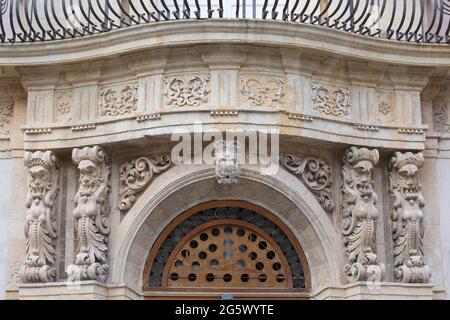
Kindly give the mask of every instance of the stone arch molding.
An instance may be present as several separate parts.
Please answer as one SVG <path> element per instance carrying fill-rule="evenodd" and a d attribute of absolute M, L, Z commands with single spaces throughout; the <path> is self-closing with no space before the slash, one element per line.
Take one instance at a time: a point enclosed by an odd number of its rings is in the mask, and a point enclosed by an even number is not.
<path fill-rule="evenodd" d="M 196 205 L 215 200 L 236 200 L 245 201 L 259 206 L 273 213 L 290 229 L 302 247 L 311 272 L 311 290 L 313 294 L 323 288 L 340 284 L 342 280 L 343 255 L 338 236 L 327 214 L 310 191 L 305 187 L 301 181 L 282 168 L 273 176 L 262 176 L 256 166 L 242 166 L 239 183 L 229 187 L 217 183 L 214 168 L 204 165 L 179 165 L 158 176 L 142 195 L 123 219 L 111 239 L 111 259 L 113 263 L 111 278 L 112 283 L 121 283 L 141 292 L 144 265 L 148 254 L 159 235 L 177 216 Z"/>

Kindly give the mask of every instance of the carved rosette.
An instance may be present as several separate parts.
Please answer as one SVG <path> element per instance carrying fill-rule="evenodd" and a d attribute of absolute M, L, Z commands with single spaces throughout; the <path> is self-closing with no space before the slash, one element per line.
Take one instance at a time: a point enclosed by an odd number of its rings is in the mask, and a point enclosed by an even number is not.
<path fill-rule="evenodd" d="M 57 236 L 57 230 L 55 212 L 55 202 L 58 192 L 58 179 L 57 162 L 55 157 L 51 151 L 42 152 L 38 151 L 33 153 L 27 151 L 24 156 L 24 161 L 29 170 L 27 199 L 26 204 L 27 211 L 25 219 L 26 252 L 25 261 L 19 270 L 19 274 L 20 278 L 23 283 L 36 282 L 46 282 L 53 281 L 56 275 L 55 268 L 55 248 L 54 241 Z"/>
<path fill-rule="evenodd" d="M 328 212 L 332 212 L 335 207 L 335 204 L 332 195 L 331 187 L 332 183 L 332 172 L 330 166 L 323 160 L 311 157 L 302 158 L 291 154 L 281 154 L 280 160 L 283 166 L 296 175 L 304 182 L 307 187 L 316 197 L 323 208 Z"/>
<path fill-rule="evenodd" d="M 175 77 L 170 79 L 166 79 L 164 89 L 164 93 L 167 98 L 167 105 L 172 107 L 195 106 L 208 102 L 208 95 L 210 92 L 209 84 L 209 80 L 210 79 L 198 76 L 195 77 L 187 81 L 178 77 Z"/>
<path fill-rule="evenodd" d="M 163 172 L 170 168 L 171 164 L 170 156 L 164 155 L 158 159 L 153 159 L 146 157 L 142 157 L 129 161 L 128 161 L 121 165 L 120 170 L 120 180 L 119 203 L 119 209 L 123 212 L 128 211 L 136 201 L 136 195 L 144 190 L 152 181 L 155 175 Z"/>
<path fill-rule="evenodd" d="M 350 282 L 361 281 L 368 281 L 377 282 L 382 281 L 384 274 L 385 268 L 383 264 L 377 262 L 376 247 L 376 224 L 379 214 L 376 206 L 377 196 L 373 189 L 373 183 L 372 174 L 374 167 L 379 162 L 379 154 L 377 150 L 370 150 L 366 148 L 351 147 L 345 151 L 342 170 L 343 180 L 343 215 L 341 226 L 346 257 L 345 273 Z"/>
<path fill-rule="evenodd" d="M 321 85 L 312 84 L 312 95 L 313 109 L 317 111 L 326 115 L 330 115 L 334 116 L 341 117 L 349 115 L 349 112 L 351 107 L 350 90 L 346 88 L 327 88 Z"/>
<path fill-rule="evenodd" d="M 281 107 L 283 103 L 283 99 L 285 95 L 285 81 L 277 78 L 273 78 L 267 81 L 262 81 L 254 79 L 241 80 L 241 94 L 248 99 L 248 101 L 251 105 L 256 106 Z"/>
<path fill-rule="evenodd" d="M 79 187 L 75 199 L 75 207 L 73 214 L 75 222 L 76 238 L 75 259 L 74 264 L 68 266 L 67 272 L 69 277 L 69 281 L 96 280 L 102 281 L 106 280 L 107 273 L 109 269 L 107 262 L 109 225 L 109 209 L 107 204 L 109 187 L 110 168 L 108 164 L 108 157 L 104 150 L 98 146 L 73 149 L 72 156 L 73 162 L 78 166 L 79 172 Z"/>
<path fill-rule="evenodd" d="M 100 112 L 102 116 L 115 116 L 129 114 L 137 109 L 137 86 L 128 85 L 119 91 L 114 89 L 110 89 L 102 90 L 99 95 L 99 104 Z"/>
<path fill-rule="evenodd" d="M 224 140 L 218 140 L 215 145 L 215 160 L 214 160 L 216 176 L 218 183 L 224 185 L 231 185 L 237 183 L 240 175 L 240 169 L 238 159 L 238 150 L 239 146 L 236 141 L 228 142 Z"/>
<path fill-rule="evenodd" d="M 422 209 L 425 205 L 424 199 L 421 191 L 421 187 L 419 175 L 419 169 L 423 166 L 424 158 L 422 153 L 417 153 L 405 152 L 407 153 L 396 152 L 391 158 L 389 164 L 389 171 L 390 193 L 392 200 L 392 227 L 394 247 L 394 274 L 396 281 L 407 283 L 428 283 L 431 276 L 431 272 L 429 266 L 424 264 L 423 253 L 423 238 L 424 234 L 423 213 Z"/>

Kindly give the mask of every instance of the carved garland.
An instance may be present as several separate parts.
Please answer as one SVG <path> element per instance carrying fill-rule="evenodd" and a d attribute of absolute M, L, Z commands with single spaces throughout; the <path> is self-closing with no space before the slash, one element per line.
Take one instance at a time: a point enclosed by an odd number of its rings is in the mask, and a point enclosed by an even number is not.
<path fill-rule="evenodd" d="M 28 190 L 26 204 L 27 211 L 25 221 L 26 250 L 25 261 L 19 271 L 19 275 L 23 283 L 32 282 L 46 282 L 53 281 L 56 275 L 55 268 L 55 248 L 54 241 L 57 236 L 57 232 L 55 212 L 55 202 L 58 192 L 58 180 L 57 161 L 51 151 L 42 152 L 38 151 L 33 153 L 29 152 L 25 152 L 24 159 L 25 164 L 29 169 Z"/>
<path fill-rule="evenodd" d="M 349 281 L 382 281 L 384 274 L 385 268 L 383 264 L 377 262 L 376 247 L 376 224 L 379 214 L 375 205 L 377 200 L 377 196 L 372 187 L 373 183 L 372 174 L 374 167 L 379 162 L 379 154 L 377 150 L 370 150 L 366 148 L 360 148 L 352 147 L 347 149 L 344 155 L 342 172 L 343 178 L 343 216 L 341 224 L 346 256 L 346 260 L 345 271 Z"/>
<path fill-rule="evenodd" d="M 305 184 L 316 196 L 321 206 L 328 212 L 332 212 L 335 206 L 331 191 L 332 179 L 331 168 L 325 161 L 315 158 L 310 157 L 304 158 L 299 157 L 289 154 L 281 154 L 280 160 L 283 166 L 301 178 Z"/>
<path fill-rule="evenodd" d="M 107 154 L 98 146 L 94 147 L 86 147 L 82 149 L 74 149 L 72 155 L 73 162 L 77 165 L 80 173 L 79 182 L 79 188 L 75 198 L 75 208 L 73 212 L 75 222 L 76 236 L 75 262 L 68 267 L 67 271 L 70 281 L 91 280 L 105 281 L 109 267 L 107 263 L 107 237 L 109 233 L 109 220 L 107 204 L 107 196 L 109 189 L 109 183 L 110 169 Z"/>
<path fill-rule="evenodd" d="M 168 169 L 171 165 L 171 161 L 169 155 L 164 155 L 158 159 L 153 159 L 146 157 L 142 157 L 129 161 L 128 161 L 121 165 L 120 170 L 120 180 L 119 203 L 119 209 L 123 212 L 128 211 L 136 201 L 136 195 L 145 189 L 150 183 L 156 174 L 158 174 Z"/>
<path fill-rule="evenodd" d="M 104 90 L 100 92 L 99 99 L 99 104 L 100 112 L 102 116 L 115 116 L 120 115 L 129 114 L 137 109 L 137 86 L 127 86 L 119 92 L 115 90 L 111 89 Z"/>
<path fill-rule="evenodd" d="M 392 157 L 389 163 L 389 171 L 390 193 L 393 201 L 392 220 L 392 227 L 394 246 L 394 275 L 396 280 L 405 283 L 428 283 L 431 276 L 431 272 L 429 266 L 424 264 L 423 258 L 424 254 L 423 245 L 424 228 L 423 219 L 423 213 L 422 209 L 425 205 L 424 199 L 421 191 L 421 187 L 419 175 L 419 169 L 423 166 L 424 160 L 422 153 L 417 153 L 405 152 L 407 153 L 396 152 Z"/>
<path fill-rule="evenodd" d="M 273 78 L 265 82 L 254 79 L 241 80 L 241 94 L 246 97 L 251 105 L 258 106 L 279 107 L 282 105 L 285 94 L 285 82 L 281 79 Z"/>
<path fill-rule="evenodd" d="M 166 104 L 173 107 L 192 106 L 197 106 L 203 103 L 208 102 L 208 94 L 210 93 L 209 84 L 208 85 L 209 79 L 197 76 L 188 81 L 184 81 L 183 79 L 176 77 L 169 79 L 165 81 L 164 93 L 168 99 Z"/>

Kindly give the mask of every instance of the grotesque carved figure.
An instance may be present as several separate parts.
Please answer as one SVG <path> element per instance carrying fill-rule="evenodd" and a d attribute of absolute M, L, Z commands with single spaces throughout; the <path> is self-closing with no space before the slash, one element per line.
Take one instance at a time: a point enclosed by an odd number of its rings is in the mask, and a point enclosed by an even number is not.
<path fill-rule="evenodd" d="M 216 176 L 219 184 L 230 185 L 238 182 L 240 171 L 238 160 L 238 143 L 234 141 L 232 142 L 227 142 L 224 140 L 220 140 L 216 143 L 215 150 L 215 166 Z"/>
<path fill-rule="evenodd" d="M 421 190 L 419 175 L 419 169 L 423 166 L 424 160 L 422 153 L 417 153 L 405 152 L 407 153 L 396 152 L 392 157 L 389 163 L 389 170 L 390 192 L 393 201 L 392 222 L 392 227 L 394 246 L 394 275 L 396 280 L 405 283 L 427 283 L 431 276 L 430 267 L 424 264 L 423 257 L 423 237 L 424 233 L 423 216 L 424 199 Z"/>
<path fill-rule="evenodd" d="M 57 231 L 55 217 L 55 201 L 58 191 L 58 176 L 56 159 L 50 151 L 43 152 L 38 151 L 33 153 L 29 152 L 25 152 L 24 159 L 25 164 L 29 169 L 29 175 L 28 190 L 26 204 L 27 211 L 25 221 L 26 249 L 26 255 L 24 264 L 20 267 L 19 274 L 22 282 L 48 282 L 54 280 L 56 274 L 54 266 L 55 262 L 55 251 L 54 240 L 57 236 Z"/>
<path fill-rule="evenodd" d="M 82 149 L 73 149 L 72 158 L 79 170 L 79 188 L 75 198 L 75 208 L 73 212 L 77 237 L 75 253 L 76 252 L 75 263 L 69 266 L 67 270 L 70 281 L 89 280 L 94 280 L 105 281 L 109 268 L 107 262 L 107 237 L 109 233 L 109 222 L 107 202 L 107 195 L 109 188 L 109 180 L 110 170 L 106 153 L 98 146 L 93 147 L 86 147 Z"/>
<path fill-rule="evenodd" d="M 352 147 L 347 149 L 344 155 L 342 172 L 343 176 L 343 209 L 342 230 L 346 256 L 346 260 L 345 271 L 349 281 L 382 281 L 385 269 L 384 265 L 377 262 L 377 258 L 375 244 L 375 233 L 376 221 L 379 215 L 376 206 L 377 197 L 372 187 L 373 183 L 372 174 L 374 167 L 379 162 L 379 154 L 377 150 L 370 150 L 366 148 L 360 148 Z"/>

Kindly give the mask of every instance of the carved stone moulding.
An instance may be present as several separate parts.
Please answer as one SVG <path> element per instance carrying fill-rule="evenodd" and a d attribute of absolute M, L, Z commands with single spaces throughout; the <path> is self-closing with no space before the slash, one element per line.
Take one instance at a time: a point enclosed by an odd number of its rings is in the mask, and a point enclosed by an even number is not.
<path fill-rule="evenodd" d="M 75 207 L 73 213 L 75 224 L 76 237 L 75 258 L 74 264 L 69 265 L 67 269 L 68 277 L 69 281 L 96 280 L 105 282 L 109 267 L 107 263 L 109 224 L 109 215 L 108 200 L 110 169 L 106 152 L 99 146 L 81 148 L 75 148 L 72 153 L 72 160 L 78 166 L 79 174 L 79 187 L 75 197 Z"/>
<path fill-rule="evenodd" d="M 140 115 L 136 117 L 136 121 L 139 123 L 147 121 L 156 120 L 161 120 L 162 118 L 160 113 L 154 113 L 152 114 Z"/>
<path fill-rule="evenodd" d="M 165 79 L 163 92 L 166 98 L 166 105 L 170 107 L 195 107 L 208 102 L 208 97 L 210 92 L 209 83 L 209 78 L 206 76 L 196 76 L 187 80 L 181 77 L 174 77 Z"/>
<path fill-rule="evenodd" d="M 35 152 L 25 152 L 24 159 L 25 164 L 28 169 L 28 192 L 27 192 L 25 225 L 26 247 L 25 261 L 18 273 L 23 283 L 34 282 L 46 282 L 53 281 L 56 275 L 55 268 L 55 246 L 54 241 L 57 237 L 57 233 L 55 203 L 58 192 L 58 179 L 57 160 L 51 151 L 39 151 Z"/>
<path fill-rule="evenodd" d="M 281 154 L 280 159 L 281 164 L 287 169 L 292 172 L 304 182 L 306 186 L 316 197 L 323 208 L 328 212 L 332 212 L 335 207 L 335 203 L 333 199 L 331 187 L 332 187 L 332 171 L 330 166 L 323 160 L 311 157 L 306 157 L 304 158 L 289 154 Z"/>
<path fill-rule="evenodd" d="M 128 161 L 121 165 L 120 170 L 120 179 L 119 202 L 118 206 L 120 211 L 124 212 L 128 211 L 137 200 L 137 195 L 144 190 L 151 182 L 156 174 L 159 174 L 169 169 L 172 163 L 169 155 L 163 155 L 158 159 L 154 159 L 146 157 L 142 157 L 129 161 Z"/>
<path fill-rule="evenodd" d="M 314 117 L 301 114 L 295 113 L 288 113 L 288 118 L 292 120 L 296 120 L 310 122 L 314 121 Z"/>
<path fill-rule="evenodd" d="M 392 231 L 394 247 L 394 276 L 396 281 L 407 283 L 428 283 L 431 276 L 431 272 L 429 266 L 424 263 L 423 236 L 424 236 L 423 209 L 425 202 L 421 190 L 419 171 L 425 161 L 422 153 L 415 153 L 409 152 L 403 153 L 399 152 L 395 152 L 389 162 L 389 189 L 392 200 Z"/>
<path fill-rule="evenodd" d="M 99 94 L 99 104 L 100 114 L 103 116 L 116 116 L 123 115 L 131 113 L 137 109 L 137 86 L 133 85 L 128 85 L 122 88 L 109 88 L 101 90 Z"/>
<path fill-rule="evenodd" d="M 343 197 L 343 215 L 341 223 L 341 229 L 346 258 L 345 271 L 347 277 L 350 282 L 361 281 L 367 281 L 378 282 L 383 280 L 385 269 L 384 265 L 377 261 L 376 248 L 376 224 L 379 214 L 376 206 L 377 196 L 373 189 L 373 183 L 372 174 L 374 167 L 379 162 L 379 154 L 377 150 L 370 150 L 366 148 L 351 147 L 345 151 L 343 158 L 343 165 L 342 169 L 343 183 L 342 189 Z"/>
<path fill-rule="evenodd" d="M 329 87 L 315 83 L 311 84 L 313 110 L 325 115 L 329 115 L 338 117 L 342 117 L 350 115 L 351 103 L 351 96 L 349 88 L 341 88 Z"/>
<path fill-rule="evenodd" d="M 248 103 L 254 106 L 279 107 L 283 107 L 283 100 L 285 96 L 286 92 L 285 85 L 285 81 L 286 80 L 274 77 L 266 80 L 264 79 L 256 79 L 250 78 L 241 80 L 241 87 L 240 91 L 242 95 L 247 98 Z"/>

